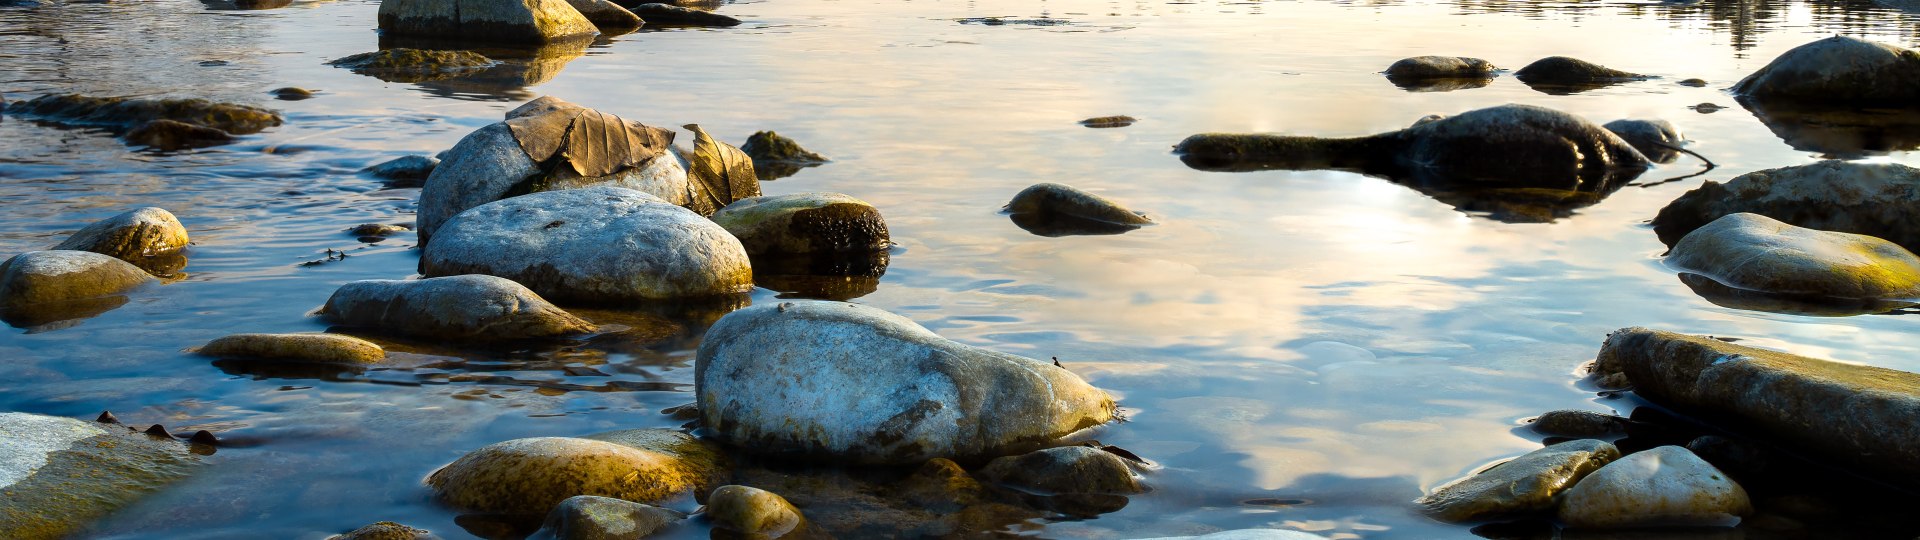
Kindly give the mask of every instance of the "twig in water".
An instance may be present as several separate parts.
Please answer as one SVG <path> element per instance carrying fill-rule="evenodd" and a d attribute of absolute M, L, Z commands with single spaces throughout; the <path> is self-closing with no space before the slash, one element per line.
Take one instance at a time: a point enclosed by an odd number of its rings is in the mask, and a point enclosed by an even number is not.
<path fill-rule="evenodd" d="M 1697 153 L 1682 147 L 1657 142 L 1653 145 L 1691 155 L 1705 164 L 1705 168 L 1697 172 L 1654 182 L 1642 184 L 1632 184 L 1642 188 L 1646 188 L 1678 181 L 1703 175 L 1717 168 L 1717 164 Z"/>

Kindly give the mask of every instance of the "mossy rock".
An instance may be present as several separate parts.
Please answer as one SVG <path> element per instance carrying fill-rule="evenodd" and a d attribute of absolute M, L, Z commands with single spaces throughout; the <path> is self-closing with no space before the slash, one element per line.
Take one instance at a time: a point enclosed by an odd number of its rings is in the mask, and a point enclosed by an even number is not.
<path fill-rule="evenodd" d="M 216 339 L 199 348 L 196 352 L 203 355 L 229 359 L 260 360 L 280 360 L 300 362 L 359 364 L 377 363 L 385 358 L 385 351 L 379 345 L 353 337 L 333 334 L 237 334 Z"/>
<path fill-rule="evenodd" d="M 462 510 L 504 514 L 541 516 L 569 497 L 591 495 L 655 504 L 697 492 L 708 479 L 706 469 L 691 468 L 681 456 L 600 440 L 580 438 L 542 437 L 506 441 L 480 448 L 433 473 L 426 481 L 442 501 Z"/>
<path fill-rule="evenodd" d="M 1738 213 L 1725 216 L 1688 234 L 1673 247 L 1666 263 L 1680 270 L 1702 275 L 1734 288 L 1776 294 L 1786 294 L 1845 299 L 1920 299 L 1920 256 L 1884 239 L 1851 233 L 1823 231 L 1798 227 L 1757 214 Z"/>

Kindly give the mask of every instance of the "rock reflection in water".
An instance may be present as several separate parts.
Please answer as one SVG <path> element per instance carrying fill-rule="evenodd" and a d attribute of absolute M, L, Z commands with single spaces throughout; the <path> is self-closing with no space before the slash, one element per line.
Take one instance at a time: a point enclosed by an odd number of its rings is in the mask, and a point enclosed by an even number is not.
<path fill-rule="evenodd" d="M 1797 150 L 1820 153 L 1825 158 L 1850 159 L 1920 149 L 1920 108 L 1871 108 L 1844 104 L 1822 105 L 1748 98 L 1743 97 L 1737 100 L 1785 143 Z"/>
<path fill-rule="evenodd" d="M 1492 77 L 1423 78 L 1402 78 L 1389 76 L 1388 80 L 1397 87 L 1408 92 L 1446 92 L 1480 88 L 1488 86 L 1493 81 Z"/>
<path fill-rule="evenodd" d="M 1840 317 L 1888 313 L 1920 305 L 1912 302 L 1872 299 L 1849 299 L 1803 295 L 1789 295 L 1773 294 L 1730 287 L 1703 275 L 1683 272 L 1679 274 L 1679 280 L 1702 298 L 1718 306 L 1734 309 L 1797 315 L 1827 317 Z"/>
<path fill-rule="evenodd" d="M 24 329 L 31 333 L 41 333 L 75 326 L 86 320 L 116 309 L 128 303 L 129 299 L 126 295 L 114 295 L 61 302 L 52 302 L 0 308 L 0 320 L 14 327 Z"/>
<path fill-rule="evenodd" d="M 778 298 L 795 298 L 846 301 L 861 297 L 875 292 L 890 262 L 890 253 L 882 251 L 873 253 L 768 255 L 754 256 L 751 260 L 756 286 L 783 293 Z"/>
<path fill-rule="evenodd" d="M 382 36 L 379 41 L 380 49 L 407 48 L 430 50 L 463 50 L 476 52 L 500 63 L 472 74 L 443 80 L 420 82 L 416 85 L 434 96 L 499 101 L 524 101 L 537 96 L 527 88 L 549 82 L 559 75 L 571 61 L 585 55 L 589 47 L 598 43 L 592 38 L 568 39 L 538 46 L 508 47 L 495 43 L 481 44 L 412 37 Z M 603 34 L 600 39 L 611 37 Z"/>

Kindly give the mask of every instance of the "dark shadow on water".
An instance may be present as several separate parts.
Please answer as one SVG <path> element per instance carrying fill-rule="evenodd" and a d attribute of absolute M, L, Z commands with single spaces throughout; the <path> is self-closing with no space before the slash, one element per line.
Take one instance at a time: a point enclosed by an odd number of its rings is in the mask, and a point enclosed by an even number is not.
<path fill-rule="evenodd" d="M 224 11 L 234 11 L 263 10 L 283 8 L 293 4 L 293 0 L 200 0 L 209 10 Z"/>
<path fill-rule="evenodd" d="M 0 309 L 0 320 L 16 328 L 24 329 L 29 333 L 42 333 L 76 326 L 85 320 L 118 308 L 128 303 L 129 299 L 125 294 L 60 302 L 43 303 Z"/>
<path fill-rule="evenodd" d="M 890 263 L 890 253 L 883 251 L 867 254 L 760 255 L 752 258 L 755 285 L 781 293 L 779 299 L 797 298 L 842 301 L 848 301 L 875 292 Z"/>
<path fill-rule="evenodd" d="M 1142 225 L 1114 223 L 1055 213 L 1040 212 L 1008 214 L 1014 224 L 1024 230 L 1037 236 L 1054 237 L 1098 235 L 1118 235 L 1141 228 Z"/>
<path fill-rule="evenodd" d="M 1920 149 L 1920 107 L 1900 108 L 1873 108 L 1848 105 L 1825 105 L 1778 101 L 1765 101 L 1742 97 L 1736 100 L 1777 136 L 1796 150 L 1821 153 L 1825 158 L 1852 159 Z"/>
<path fill-rule="evenodd" d="M 1214 160 L 1181 155 L 1182 162 L 1197 170 L 1220 172 L 1244 172 L 1274 170 L 1340 170 L 1383 179 L 1412 189 L 1467 214 L 1508 223 L 1548 223 L 1573 215 L 1577 210 L 1597 204 L 1641 175 L 1643 170 L 1585 171 L 1564 178 L 1533 178 L 1525 180 L 1494 181 L 1477 179 L 1459 179 L 1386 167 L 1369 167 L 1352 164 L 1305 163 Z"/>

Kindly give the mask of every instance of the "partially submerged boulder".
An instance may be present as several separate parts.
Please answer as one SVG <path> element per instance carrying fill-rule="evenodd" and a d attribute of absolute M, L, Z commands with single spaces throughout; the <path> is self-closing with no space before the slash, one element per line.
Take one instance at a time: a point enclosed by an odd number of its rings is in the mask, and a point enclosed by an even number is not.
<path fill-rule="evenodd" d="M 117 307 L 125 302 L 124 293 L 157 280 L 145 271 L 127 262 L 105 255 L 83 251 L 51 250 L 28 252 L 15 256 L 0 264 L 0 315 L 15 326 L 36 326 L 58 321 L 90 317 Z"/>
<path fill-rule="evenodd" d="M 598 27 L 605 30 L 621 30 L 638 28 L 646 23 L 640 17 L 620 6 L 607 0 L 567 0 L 567 2 L 583 16 Z"/>
<path fill-rule="evenodd" d="M 127 143 L 167 151 L 216 146 L 232 143 L 235 139 L 233 135 L 219 129 L 167 119 L 159 119 L 142 124 L 126 133 L 123 137 Z"/>
<path fill-rule="evenodd" d="M 1616 379 L 1632 387 L 1636 394 L 1662 406 L 1822 458 L 1835 465 L 1880 477 L 1920 482 L 1920 422 L 1912 421 L 1920 416 L 1920 375 L 1882 368 L 1840 363 L 1739 345 L 1707 337 L 1679 334 L 1635 327 L 1611 333 L 1599 354 L 1595 376 Z"/>
<path fill-rule="evenodd" d="M 541 516 L 569 497 L 591 495 L 644 503 L 657 503 L 704 491 L 712 486 L 714 463 L 703 463 L 670 447 L 647 448 L 587 438 L 541 437 L 506 441 L 479 448 L 431 474 L 426 481 L 440 499 L 461 510 L 503 514 Z M 699 444 L 655 438 L 674 445 Z"/>
<path fill-rule="evenodd" d="M 1801 228 L 1756 214 L 1740 213 L 1725 216 L 1688 234 L 1674 246 L 1665 262 L 1670 266 L 1686 272 L 1703 275 L 1735 288 L 1778 295 L 1848 299 L 1920 299 L 1920 257 L 1886 240 L 1864 235 Z"/>
<path fill-rule="evenodd" d="M 361 171 L 386 181 L 387 188 L 421 187 L 432 172 L 439 165 L 440 160 L 431 156 L 411 155 L 397 158 L 374 165 Z"/>
<path fill-rule="evenodd" d="M 935 457 L 988 458 L 1031 451 L 1068 434 L 1113 420 L 1113 399 L 1065 369 L 1049 363 L 965 345 L 942 338 L 903 317 L 870 307 L 825 301 L 796 301 L 745 308 L 722 317 L 707 333 L 697 353 L 695 383 L 702 423 L 722 440 L 755 451 L 865 463 L 916 464 Z"/>
<path fill-rule="evenodd" d="M 1793 48 L 1734 85 L 1730 90 L 1738 96 L 1766 101 L 1777 100 L 1827 102 L 1845 102 L 1910 106 L 1920 98 L 1920 52 L 1882 43 L 1836 35 Z"/>
<path fill-rule="evenodd" d="M 1681 131 L 1670 122 L 1660 119 L 1649 120 L 1631 119 L 1621 119 L 1604 124 L 1603 127 L 1621 138 L 1652 161 L 1658 163 L 1670 163 L 1678 157 L 1680 147 L 1687 142 Z"/>
<path fill-rule="evenodd" d="M 1649 79 L 1651 76 L 1617 70 L 1570 57 L 1554 56 L 1535 61 L 1515 72 L 1514 76 L 1525 84 L 1540 91 L 1552 94 L 1571 94 L 1625 82 Z"/>
<path fill-rule="evenodd" d="M 888 249 L 891 245 L 885 222 L 878 210 L 864 201 L 840 193 L 811 192 L 784 195 L 753 197 L 735 201 L 712 215 L 711 219 L 739 239 L 750 255 L 777 254 L 849 253 L 869 253 Z"/>
<path fill-rule="evenodd" d="M 1069 446 L 1046 449 L 1016 456 L 1001 457 L 990 462 L 978 472 L 981 477 L 991 481 L 1042 494 L 1095 494 L 1128 495 L 1146 491 L 1125 459 L 1108 451 L 1088 446 Z"/>
<path fill-rule="evenodd" d="M 1744 489 L 1722 472 L 1682 447 L 1664 446 L 1628 455 L 1594 472 L 1567 491 L 1559 507 L 1558 516 L 1563 523 L 1573 528 L 1618 528 L 1680 526 L 1731 526 L 1739 523 L 1741 517 L 1752 512 L 1752 506 Z"/>
<path fill-rule="evenodd" d="M 379 345 L 349 336 L 333 334 L 263 334 L 254 333 L 231 335 L 216 339 L 199 348 L 196 353 L 219 358 L 243 360 L 273 360 L 322 363 L 363 364 L 379 362 L 385 358 L 385 352 Z"/>
<path fill-rule="evenodd" d="M 1527 425 L 1533 432 L 1552 437 L 1564 437 L 1582 439 L 1593 439 L 1616 436 L 1624 432 L 1630 421 L 1628 419 L 1592 411 L 1578 410 L 1561 410 L 1544 413 L 1530 420 Z"/>
<path fill-rule="evenodd" d="M 1062 184 L 1052 183 L 1040 183 L 1026 188 L 1014 196 L 1005 208 L 1017 225 L 1037 235 L 1050 237 L 1091 234 L 1118 234 L 1155 223 L 1143 213 L 1136 212 L 1100 196 Z"/>
<path fill-rule="evenodd" d="M 476 52 L 463 50 L 431 50 L 408 48 L 389 48 L 378 51 L 358 54 L 330 61 L 329 65 L 345 68 L 359 74 L 371 76 L 388 82 L 411 83 L 448 79 L 476 74 L 498 63 Z"/>
<path fill-rule="evenodd" d="M 11 540 L 55 540 L 75 535 L 96 519 L 191 474 L 199 461 L 184 445 L 170 439 L 147 436 L 118 425 L 15 412 L 0 412 L 0 529 Z"/>
<path fill-rule="evenodd" d="M 252 134 L 281 124 L 283 120 L 278 113 L 264 108 L 194 99 L 162 99 L 84 96 L 76 94 L 48 94 L 30 100 L 5 103 L 5 112 L 51 122 L 81 126 L 103 127 L 128 135 L 127 142 L 167 149 L 193 147 L 230 142 L 232 135 Z"/>
<path fill-rule="evenodd" d="M 754 169 L 760 180 L 772 180 L 797 174 L 800 169 L 819 165 L 828 162 L 827 158 L 803 148 L 795 141 L 771 131 L 761 131 L 753 134 L 738 148 L 752 158 Z"/>
<path fill-rule="evenodd" d="M 686 516 L 679 512 L 654 506 L 613 498 L 585 495 L 565 499 L 549 512 L 541 528 L 528 538 L 532 540 L 628 540 L 644 538 L 684 520 Z"/>
<path fill-rule="evenodd" d="M 422 253 L 421 272 L 430 277 L 475 274 L 498 276 L 517 281 L 545 298 L 563 302 L 610 303 L 723 297 L 745 293 L 752 288 L 750 261 L 739 241 L 718 225 L 690 211 L 644 193 L 618 187 L 600 186 L 526 195 L 477 206 L 448 221 Z"/>
<path fill-rule="evenodd" d="M 143 207 L 96 222 L 78 231 L 51 249 L 95 252 L 123 260 L 156 274 L 168 275 L 185 265 L 181 253 L 191 241 L 185 228 L 173 214 L 158 207 Z"/>
<path fill-rule="evenodd" d="M 1620 457 L 1620 451 L 1609 443 L 1597 440 L 1576 440 L 1549 446 L 1439 487 L 1417 501 L 1429 515 L 1445 521 L 1460 522 L 1551 510 L 1557 496 L 1596 470 Z"/>
<path fill-rule="evenodd" d="M 544 43 L 563 40 L 588 38 L 598 33 L 596 26 L 565 0 L 386 0 L 381 2 L 378 14 L 378 26 L 383 34 L 506 43 Z"/>
<path fill-rule="evenodd" d="M 741 24 L 739 19 L 708 11 L 661 3 L 637 3 L 623 6 L 653 25 L 678 26 L 729 27 Z"/>
<path fill-rule="evenodd" d="M 1867 235 L 1889 240 L 1912 251 L 1920 251 L 1920 229 L 1911 225 L 1920 219 L 1920 169 L 1896 163 L 1863 163 L 1838 160 L 1758 171 L 1739 176 L 1723 184 L 1709 181 L 1662 208 L 1652 222 L 1660 241 L 1671 247 L 1692 231 L 1727 215 L 1744 212 L 1759 214 L 1801 227 Z"/>
<path fill-rule="evenodd" d="M 801 512 L 785 499 L 774 493 L 756 488 L 737 485 L 728 485 L 716 488 L 708 498 L 708 507 L 705 515 L 716 529 L 737 533 L 748 538 L 777 539 L 804 527 L 805 519 Z"/>
<path fill-rule="evenodd" d="M 530 290 L 511 280 L 485 275 L 460 275 L 416 280 L 368 280 L 348 283 L 336 291 L 321 310 L 322 315 L 339 324 L 404 335 L 448 339 L 508 340 L 549 338 L 587 333 L 596 330 L 594 325 L 551 304 Z"/>
<path fill-rule="evenodd" d="M 1403 89 L 1416 92 L 1448 91 L 1486 86 L 1496 74 L 1498 68 L 1491 63 L 1478 58 L 1437 56 L 1418 56 L 1396 61 L 1383 72 L 1390 82 Z"/>

